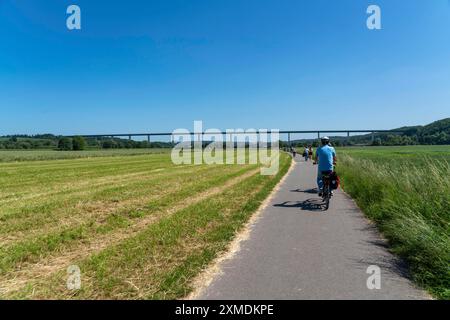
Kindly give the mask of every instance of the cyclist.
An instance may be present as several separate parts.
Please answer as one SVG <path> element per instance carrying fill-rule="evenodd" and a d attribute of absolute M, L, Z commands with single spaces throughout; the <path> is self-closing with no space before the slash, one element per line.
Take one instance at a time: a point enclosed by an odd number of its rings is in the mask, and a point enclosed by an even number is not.
<path fill-rule="evenodd" d="M 316 152 L 315 160 L 314 164 L 318 164 L 318 170 L 317 181 L 319 193 L 319 196 L 322 196 L 323 183 L 322 178 L 323 174 L 330 174 L 334 169 L 337 160 L 336 156 L 336 152 L 334 148 L 330 144 L 330 139 L 327 137 L 322 137 L 321 142 L 322 146 L 317 149 Z"/>
<path fill-rule="evenodd" d="M 303 157 L 305 158 L 305 162 L 307 162 L 309 158 L 309 151 L 306 145 L 304 148 Z"/>

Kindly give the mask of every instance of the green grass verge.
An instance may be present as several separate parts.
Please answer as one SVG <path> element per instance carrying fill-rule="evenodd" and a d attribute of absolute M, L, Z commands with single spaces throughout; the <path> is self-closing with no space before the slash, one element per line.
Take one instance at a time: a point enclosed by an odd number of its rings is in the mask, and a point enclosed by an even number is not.
<path fill-rule="evenodd" d="M 343 187 L 357 203 L 367 216 L 376 222 L 380 230 L 389 241 L 393 252 L 404 258 L 409 265 L 412 277 L 415 282 L 426 289 L 436 297 L 442 299 L 450 299 L 450 164 L 447 155 L 449 148 L 440 147 L 439 154 L 411 154 L 409 146 L 408 150 L 400 148 L 382 148 L 379 153 L 374 149 L 341 149 L 338 170 L 343 180 Z"/>

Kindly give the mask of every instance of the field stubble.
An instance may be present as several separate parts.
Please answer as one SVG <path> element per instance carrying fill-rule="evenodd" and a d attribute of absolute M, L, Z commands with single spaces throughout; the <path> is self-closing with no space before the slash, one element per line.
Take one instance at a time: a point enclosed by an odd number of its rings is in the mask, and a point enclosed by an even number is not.
<path fill-rule="evenodd" d="M 283 154 L 281 172 L 275 177 L 260 176 L 258 165 L 192 166 L 173 166 L 167 153 L 163 154 L 105 157 L 82 159 L 1 163 L 0 181 L 3 185 L 0 195 L 0 296 L 6 298 L 166 298 L 182 297 L 190 291 L 190 281 L 226 244 L 252 213 L 286 171 L 289 164 L 289 158 Z M 67 275 L 64 270 L 71 264 L 81 265 L 83 289 L 71 292 L 65 287 Z"/>

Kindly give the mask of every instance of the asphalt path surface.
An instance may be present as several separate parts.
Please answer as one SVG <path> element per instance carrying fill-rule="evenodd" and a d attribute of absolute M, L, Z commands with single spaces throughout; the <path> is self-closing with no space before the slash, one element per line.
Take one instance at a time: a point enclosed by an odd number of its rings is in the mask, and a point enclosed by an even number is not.
<path fill-rule="evenodd" d="M 231 258 L 222 263 L 221 271 L 197 298 L 202 299 L 365 299 L 429 299 L 428 295 L 414 286 L 408 278 L 407 270 L 404 264 L 390 253 L 387 245 L 375 228 L 346 194 L 340 190 L 335 192 L 328 211 L 324 211 L 321 206 L 321 199 L 317 196 L 316 184 L 317 166 L 313 166 L 311 162 L 297 159 L 295 165 L 252 228 L 249 239 L 241 243 L 241 249 Z"/>

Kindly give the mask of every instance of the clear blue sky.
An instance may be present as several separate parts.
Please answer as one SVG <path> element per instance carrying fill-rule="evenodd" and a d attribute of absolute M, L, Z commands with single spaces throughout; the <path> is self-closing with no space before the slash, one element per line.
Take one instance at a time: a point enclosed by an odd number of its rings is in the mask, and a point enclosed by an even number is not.
<path fill-rule="evenodd" d="M 311 129 L 387 129 L 405 125 L 424 124 L 450 115 L 450 0 L 312 0 L 308 1 L 294 0 L 164 0 L 156 1 L 52 0 L 30 1 L 0 0 L 0 134 L 37 133 L 74 134 L 167 131 L 177 128 L 192 128 L 193 120 L 203 120 L 207 128 L 270 128 L 306 130 Z M 369 31 L 366 27 L 366 9 L 369 4 L 378 4 L 382 10 L 382 31 Z M 82 12 L 82 31 L 69 31 L 66 27 L 66 7 L 71 4 L 80 5 Z"/>

